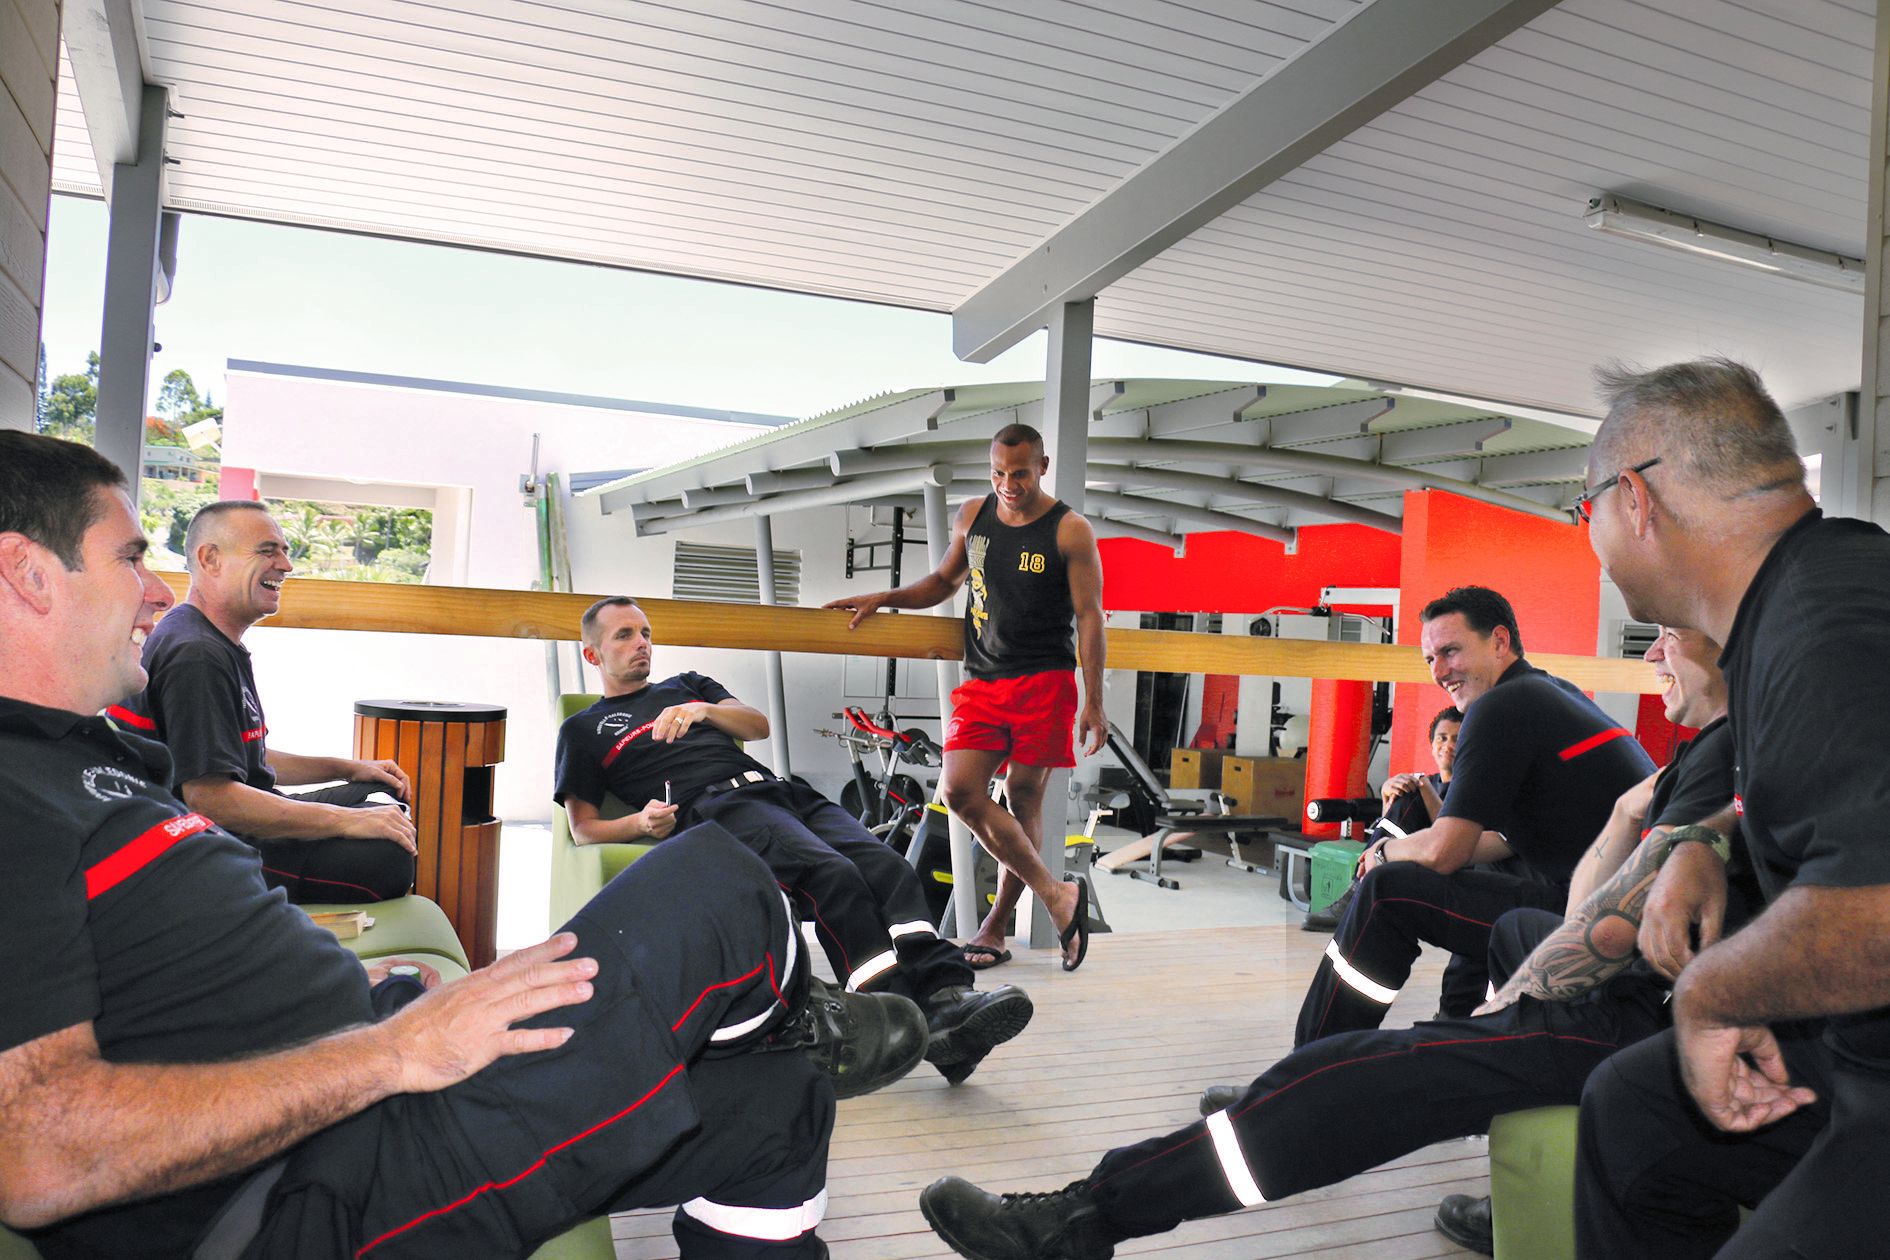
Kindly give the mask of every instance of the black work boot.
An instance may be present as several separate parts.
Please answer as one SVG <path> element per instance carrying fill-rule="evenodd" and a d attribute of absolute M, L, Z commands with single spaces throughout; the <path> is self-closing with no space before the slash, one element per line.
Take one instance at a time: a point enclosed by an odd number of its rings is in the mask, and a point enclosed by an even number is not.
<path fill-rule="evenodd" d="M 1487 1256 L 1494 1256 L 1492 1209 L 1491 1199 L 1487 1196 L 1479 1198 L 1461 1194 L 1451 1194 L 1442 1199 L 1434 1219 L 1435 1228 L 1458 1245 Z"/>
<path fill-rule="evenodd" d="M 1218 1084 L 1205 1087 L 1199 1098 L 1199 1112 L 1204 1117 L 1226 1109 L 1238 1101 L 1245 1093 L 1247 1087 L 1228 1084 Z"/>
<path fill-rule="evenodd" d="M 968 1078 L 989 1051 L 1020 1034 L 1034 1015 L 1034 1004 L 1025 992 L 1011 985 L 1002 985 L 982 993 L 967 986 L 951 986 L 937 990 L 925 999 L 929 1036 L 925 1059 L 934 1064 L 950 1084 L 957 1084 Z"/>
<path fill-rule="evenodd" d="M 1109 1260 L 1115 1252 L 1085 1181 L 1077 1181 L 1057 1192 L 994 1195 L 958 1177 L 946 1177 L 935 1182 L 920 1195 L 920 1209 L 935 1232 L 960 1255 L 975 1260 Z"/>
<path fill-rule="evenodd" d="M 832 1080 L 836 1096 L 844 1099 L 872 1092 L 903 1077 L 924 1058 L 928 1038 L 925 1016 L 916 1003 L 899 995 L 850 992 L 812 976 L 805 1005 L 770 1037 L 769 1044 L 774 1049 L 802 1049 Z"/>

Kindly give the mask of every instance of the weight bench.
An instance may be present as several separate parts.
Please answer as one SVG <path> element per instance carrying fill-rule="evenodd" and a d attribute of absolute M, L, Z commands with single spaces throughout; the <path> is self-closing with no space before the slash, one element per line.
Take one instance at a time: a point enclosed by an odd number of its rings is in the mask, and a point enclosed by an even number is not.
<path fill-rule="evenodd" d="M 1227 798 L 1217 791 L 1208 798 L 1173 796 L 1114 723 L 1109 724 L 1107 746 L 1130 776 L 1130 793 L 1140 797 L 1152 815 L 1155 831 L 1113 853 L 1096 865 L 1114 874 L 1128 873 L 1131 878 L 1148 880 L 1165 889 L 1179 889 L 1179 883 L 1162 875 L 1163 850 L 1171 837 L 1178 834 L 1220 834 L 1234 840 L 1238 835 L 1274 831 L 1287 827 L 1290 821 L 1282 816 L 1236 815 L 1226 812 Z M 1140 869 L 1128 865 L 1147 856 L 1148 868 Z"/>

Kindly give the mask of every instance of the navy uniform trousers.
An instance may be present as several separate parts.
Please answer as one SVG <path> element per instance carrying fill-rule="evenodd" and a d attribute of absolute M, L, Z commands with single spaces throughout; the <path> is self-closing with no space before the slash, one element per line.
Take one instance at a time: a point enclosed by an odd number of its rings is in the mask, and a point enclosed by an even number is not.
<path fill-rule="evenodd" d="M 1421 1023 L 1409 1029 L 1343 1033 L 1297 1049 L 1254 1081 L 1234 1105 L 1172 1133 L 1108 1152 L 1089 1177 L 1092 1196 L 1115 1240 L 1164 1232 L 1184 1220 L 1219 1215 L 1335 1183 L 1437 1141 L 1487 1132 L 1492 1117 L 1514 1111 L 1578 1101 L 1588 1074 L 1615 1050 L 1653 1035 L 1666 1025 L 1665 987 L 1649 976 L 1619 975 L 1576 1003 L 1543 1003 L 1530 998 L 1487 1017 Z M 1537 910 L 1506 915 L 1491 946 L 1491 971 L 1504 976 L 1559 919 Z"/>
<path fill-rule="evenodd" d="M 1890 1075 L 1836 1054 L 1820 1035 L 1783 1024 L 1775 1029 L 1794 1081 L 1817 1091 L 1817 1103 L 1750 1135 L 1719 1133 L 1702 1117 L 1679 1077 L 1672 1033 L 1657 1037 L 1613 1059 L 1592 1077 L 1582 1103 L 1577 1184 L 1578 1251 L 1583 1257 L 1657 1256 L 1673 1260 L 1717 1256 L 1735 1260 L 1881 1256 L 1889 1252 L 1882 1204 L 1890 1165 Z M 1740 1227 L 1739 1207 L 1757 1207 L 1753 1216 Z"/>
<path fill-rule="evenodd" d="M 1505 912 L 1523 907 L 1563 913 L 1568 890 L 1481 868 L 1467 868 L 1445 875 L 1413 862 L 1392 862 L 1374 868 L 1361 879 L 1308 990 L 1296 1028 L 1296 1048 L 1338 1033 L 1376 1028 L 1408 979 L 1425 942 L 1440 946 L 1455 955 L 1482 960 L 1491 949 L 1491 928 Z M 1446 997 L 1463 988 L 1463 974 L 1446 974 Z M 1470 984 L 1485 978 L 1480 967 Z"/>
<path fill-rule="evenodd" d="M 553 1052 L 506 1057 L 449 1090 L 393 1097 L 293 1150 L 247 1258 L 518 1257 L 584 1219 L 609 1211 L 679 1204 L 673 1228 L 686 1260 L 806 1260 L 826 1254 L 814 1231 L 824 1210 L 827 1151 L 835 1110 L 831 1084 L 801 1051 L 766 1051 L 765 1038 L 804 999 L 808 964 L 784 897 L 763 865 L 720 827 L 700 826 L 672 838 L 616 878 L 565 927 L 580 938 L 575 953 L 599 961 L 592 1000 L 527 1021 L 538 1026 L 575 1027 L 575 1036 Z"/>
<path fill-rule="evenodd" d="M 245 840 L 260 852 L 267 886 L 282 888 L 293 904 L 377 901 L 404 896 L 415 883 L 416 859 L 399 845 L 386 840 L 336 837 L 318 840 Z M 291 796 L 295 800 L 355 808 L 367 805 L 369 796 L 389 790 L 381 783 L 346 783 Z"/>
<path fill-rule="evenodd" d="M 870 833 L 855 817 L 814 789 L 794 781 L 775 779 L 731 789 L 710 789 L 692 804 L 690 817 L 719 824 L 756 851 L 813 924 L 835 973 L 851 989 L 893 992 L 920 1002 L 944 986 L 973 986 L 976 978 L 956 947 L 941 939 L 932 923 L 916 873 L 899 853 Z"/>

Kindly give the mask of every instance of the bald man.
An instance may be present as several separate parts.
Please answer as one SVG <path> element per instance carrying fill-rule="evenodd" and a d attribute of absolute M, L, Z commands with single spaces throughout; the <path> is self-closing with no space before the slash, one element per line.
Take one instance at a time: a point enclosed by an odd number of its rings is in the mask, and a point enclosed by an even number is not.
<path fill-rule="evenodd" d="M 211 503 L 196 513 L 187 530 L 185 549 L 191 584 L 184 602 L 162 618 L 145 643 L 142 662 L 150 680 L 143 693 L 107 711 L 118 724 L 166 743 L 174 761 L 172 789 L 192 808 L 260 850 L 266 879 L 296 903 L 377 901 L 404 895 L 415 879 L 416 829 L 399 803 L 410 797 L 409 779 L 395 762 L 298 755 L 272 749 L 244 635 L 254 625 L 279 610 L 281 581 L 293 570 L 286 538 L 262 503 L 229 500 Z M 295 797 L 278 791 L 280 785 L 336 784 Z"/>

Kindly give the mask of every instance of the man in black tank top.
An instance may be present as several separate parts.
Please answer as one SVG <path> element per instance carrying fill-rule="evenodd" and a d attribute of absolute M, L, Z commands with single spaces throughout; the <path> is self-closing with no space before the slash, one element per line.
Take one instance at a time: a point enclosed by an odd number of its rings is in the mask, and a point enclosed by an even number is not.
<path fill-rule="evenodd" d="M 966 823 L 1003 867 L 996 903 L 963 950 L 973 966 L 991 966 L 1010 957 L 1002 942 L 1013 911 L 1026 885 L 1045 903 L 1062 939 L 1066 971 L 1080 965 L 1086 951 L 1088 890 L 1084 880 L 1059 881 L 1040 858 L 1043 792 L 1051 769 L 1073 767 L 1072 723 L 1078 727 L 1087 756 L 1099 751 L 1108 730 L 1101 699 L 1104 650 L 1100 555 L 1089 522 L 1042 489 L 1048 463 L 1039 432 L 1015 423 L 997 432 L 990 447 L 993 494 L 961 505 L 950 545 L 937 571 L 901 589 L 833 601 L 825 607 L 855 610 L 850 629 L 879 608 L 927 608 L 948 600 L 970 580 L 965 622 L 966 681 L 952 696 L 953 715 L 946 733 L 943 802 Z M 991 799 L 986 785 L 1008 759 L 1007 810 Z M 1080 656 L 1084 681 L 1080 717 L 1073 672 Z"/>

